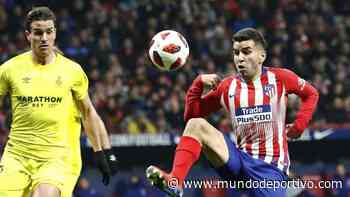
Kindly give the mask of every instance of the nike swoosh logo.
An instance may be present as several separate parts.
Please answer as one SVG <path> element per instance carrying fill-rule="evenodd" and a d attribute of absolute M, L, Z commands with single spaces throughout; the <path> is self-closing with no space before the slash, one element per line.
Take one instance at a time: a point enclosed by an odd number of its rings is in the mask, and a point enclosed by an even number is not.
<path fill-rule="evenodd" d="M 235 96 L 234 93 L 232 96 L 230 93 L 229 98 L 231 98 Z"/>
<path fill-rule="evenodd" d="M 319 132 L 321 131 L 316 131 L 314 134 L 314 138 L 317 140 L 325 138 L 329 135 L 333 133 L 334 132 L 333 129 L 328 129 L 323 131 Z"/>

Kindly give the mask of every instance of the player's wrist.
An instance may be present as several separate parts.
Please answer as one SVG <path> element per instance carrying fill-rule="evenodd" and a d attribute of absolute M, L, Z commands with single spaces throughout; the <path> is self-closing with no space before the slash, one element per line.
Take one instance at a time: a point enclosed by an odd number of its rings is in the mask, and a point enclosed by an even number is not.
<path fill-rule="evenodd" d="M 295 126 L 295 124 L 288 124 L 287 126 L 286 124 L 287 132 L 287 137 L 291 139 L 295 139 L 300 137 L 303 131 L 302 129 L 302 131 L 298 130 L 297 129 Z"/>
<path fill-rule="evenodd" d="M 293 130 L 296 130 L 294 131 L 300 134 L 302 134 L 305 129 L 305 127 L 304 127 L 299 123 L 297 121 L 293 123 L 292 126 Z"/>
<path fill-rule="evenodd" d="M 103 151 L 105 154 L 112 154 L 113 152 L 111 148 L 104 148 Z"/>
<path fill-rule="evenodd" d="M 94 151 L 94 153 L 95 157 L 99 157 L 104 156 L 104 151 L 102 150 L 96 150 L 98 151 Z"/>

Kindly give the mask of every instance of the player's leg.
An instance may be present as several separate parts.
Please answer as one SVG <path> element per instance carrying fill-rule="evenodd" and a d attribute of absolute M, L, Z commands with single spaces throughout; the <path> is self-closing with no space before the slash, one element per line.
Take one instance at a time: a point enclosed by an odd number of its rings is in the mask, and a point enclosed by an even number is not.
<path fill-rule="evenodd" d="M 0 196 L 3 197 L 20 197 L 24 196 L 25 193 L 30 184 L 30 179 L 29 172 L 27 172 L 25 165 L 25 159 L 7 152 L 5 151 L 0 162 Z"/>
<path fill-rule="evenodd" d="M 187 122 L 184 132 L 176 149 L 173 168 L 170 174 L 165 173 L 156 167 L 152 166 L 149 167 L 146 172 L 147 177 L 150 179 L 151 183 L 170 194 L 172 196 L 181 196 L 181 189 L 183 181 L 193 164 L 198 160 L 201 151 L 202 149 L 204 153 L 213 166 L 217 168 L 226 166 L 228 163 L 238 169 L 240 168 L 240 160 L 238 159 L 234 160 L 230 159 L 230 153 L 237 150 L 232 142 L 227 140 L 221 132 L 211 125 L 204 119 L 200 118 L 193 118 Z M 173 181 L 175 177 L 178 182 L 178 188 L 167 188 L 167 181 Z"/>
<path fill-rule="evenodd" d="M 63 188 L 66 174 L 65 166 L 62 158 L 58 159 L 51 159 L 47 161 L 37 161 L 33 168 L 33 175 L 32 177 L 33 181 L 32 185 L 33 191 L 32 190 L 33 197 L 42 197 L 46 196 L 55 197 L 60 197 L 62 189 Z"/>
<path fill-rule="evenodd" d="M 179 144 L 176 149 L 173 167 L 171 174 L 179 179 L 179 181 L 183 181 L 193 163 L 197 160 L 201 150 L 213 166 L 216 167 L 222 166 L 228 161 L 229 157 L 229 152 L 223 134 L 204 119 L 202 118 L 195 118 L 188 121 L 185 128 L 184 132 Z"/>
<path fill-rule="evenodd" d="M 47 183 L 41 183 L 35 187 L 33 193 L 32 197 L 48 197 L 46 196 L 55 197 L 60 197 L 60 190 L 57 186 Z"/>

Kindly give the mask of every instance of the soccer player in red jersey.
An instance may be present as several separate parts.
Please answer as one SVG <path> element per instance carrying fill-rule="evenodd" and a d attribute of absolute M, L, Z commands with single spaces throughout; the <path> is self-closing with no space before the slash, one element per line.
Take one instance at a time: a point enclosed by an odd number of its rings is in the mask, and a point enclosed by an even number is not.
<path fill-rule="evenodd" d="M 206 74 L 200 75 L 195 79 L 187 92 L 184 118 L 186 122 L 185 130 L 176 149 L 172 171 L 168 174 L 154 166 L 147 167 L 146 174 L 151 183 L 172 196 L 183 196 L 183 182 L 191 167 L 198 159 L 202 150 L 211 164 L 217 171 L 220 176 L 226 180 L 283 181 L 287 179 L 290 163 L 287 142 L 287 137 L 298 138 L 307 126 L 317 105 L 318 99 L 318 92 L 313 86 L 288 69 L 262 66 L 266 56 L 266 42 L 262 34 L 253 28 L 245 28 L 233 34 L 233 59 L 237 73 L 222 80 L 215 74 Z M 203 118 L 223 108 L 231 118 L 233 130 L 233 137 L 225 136 Z M 293 124 L 286 124 L 287 98 L 289 94 L 296 94 L 301 100 L 301 105 Z M 250 196 L 279 197 L 285 196 L 285 188 L 255 188 L 249 190 Z M 178 181 L 178 187 L 168 187 L 167 182 L 174 179 Z M 205 85 L 212 87 L 211 91 L 202 96 Z"/>

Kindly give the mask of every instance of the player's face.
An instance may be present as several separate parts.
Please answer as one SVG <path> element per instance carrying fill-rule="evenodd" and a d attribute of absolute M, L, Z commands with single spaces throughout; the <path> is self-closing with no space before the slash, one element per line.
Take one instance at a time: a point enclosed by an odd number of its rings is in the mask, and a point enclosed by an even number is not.
<path fill-rule="evenodd" d="M 26 31 L 26 36 L 31 45 L 31 48 L 35 55 L 36 55 L 42 58 L 48 57 L 53 51 L 53 48 L 55 43 L 56 35 L 56 31 L 55 26 L 53 20 L 42 20 L 38 21 L 34 21 L 31 23 L 31 27 L 30 31 Z"/>
<path fill-rule="evenodd" d="M 254 41 L 252 40 L 248 40 L 244 41 L 240 41 L 242 42 L 235 41 L 233 44 L 233 57 L 236 69 L 241 75 L 245 80 L 253 80 L 257 77 L 256 76 L 260 74 L 262 65 L 265 59 L 265 52 L 263 48 L 259 45 L 256 45 Z"/>

